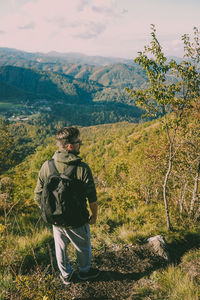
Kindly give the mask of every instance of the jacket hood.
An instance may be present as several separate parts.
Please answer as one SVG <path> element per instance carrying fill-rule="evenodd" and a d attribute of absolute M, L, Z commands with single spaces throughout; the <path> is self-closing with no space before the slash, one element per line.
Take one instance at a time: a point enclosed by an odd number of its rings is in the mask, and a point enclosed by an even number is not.
<path fill-rule="evenodd" d="M 60 162 L 69 164 L 75 162 L 81 161 L 81 158 L 72 153 L 67 152 L 69 151 L 64 151 L 64 150 L 62 151 L 58 150 L 54 153 L 53 158 L 54 160 Z"/>

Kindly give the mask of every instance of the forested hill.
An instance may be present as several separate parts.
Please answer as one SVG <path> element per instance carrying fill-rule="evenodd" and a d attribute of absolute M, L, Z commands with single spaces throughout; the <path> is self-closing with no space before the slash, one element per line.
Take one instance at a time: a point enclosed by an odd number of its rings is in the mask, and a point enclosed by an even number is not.
<path fill-rule="evenodd" d="M 102 68 L 95 71 L 94 67 L 87 66 L 88 70 L 91 68 L 91 75 L 84 79 L 84 69 L 87 74 L 86 66 L 76 67 L 78 66 L 68 66 L 67 74 L 59 72 L 43 71 L 32 68 L 25 68 L 13 66 L 0 66 L 0 113 L 14 120 L 17 118 L 31 118 L 39 113 L 43 115 L 48 112 L 50 116 L 47 120 L 66 121 L 70 124 L 83 125 L 89 125 L 118 122 L 119 121 L 125 121 L 138 122 L 141 118 L 141 110 L 134 105 L 130 104 L 130 99 L 125 90 L 126 86 L 134 86 L 134 81 L 136 86 L 141 82 L 146 83 L 142 75 L 134 79 L 134 67 L 121 64 Z"/>
<path fill-rule="evenodd" d="M 80 54 L 66 54 L 52 53 L 48 54 L 34 53 L 30 53 L 13 49 L 5 48 L 0 48 L 0 66 L 8 66 L 8 65 L 25 68 L 31 68 L 42 71 L 48 71 L 60 73 L 72 76 L 78 79 L 83 79 L 95 81 L 106 86 L 115 85 L 113 86 L 123 87 L 129 85 L 137 87 L 145 84 L 147 79 L 143 70 L 131 60 L 127 60 L 118 58 L 113 58 L 99 57 L 87 56 Z"/>
<path fill-rule="evenodd" d="M 83 103 L 92 101 L 91 97 L 92 93 L 94 93 L 102 89 L 102 87 L 94 82 L 87 82 L 80 80 L 74 79 L 73 77 L 58 73 L 38 71 L 36 70 L 10 66 L 6 66 L 4 67 L 0 67 L 0 83 L 5 84 L 5 83 L 10 85 L 14 87 L 13 94 L 13 98 L 15 95 L 16 88 L 22 90 L 25 94 L 29 93 L 29 97 L 33 99 L 40 98 L 46 98 L 50 100 L 63 100 L 68 103 Z M 7 97 L 5 94 L 0 96 L 4 98 L 2 100 Z"/>
<path fill-rule="evenodd" d="M 130 98 L 125 89 L 126 87 L 135 88 L 140 88 L 146 86 L 147 82 L 147 78 L 145 72 L 136 64 L 132 61 L 118 58 L 94 57 L 84 55 L 77 53 L 60 54 L 55 52 L 46 54 L 38 53 L 30 53 L 13 49 L 5 48 L 0 48 L 0 114 L 12 120 L 21 119 L 27 119 L 38 117 L 38 113 L 42 115 L 43 121 L 46 117 L 45 114 L 49 114 L 48 121 L 66 121 L 70 124 L 83 125 L 91 125 L 124 121 L 137 122 L 141 120 L 141 110 L 136 107 L 133 102 L 130 105 Z"/>
<path fill-rule="evenodd" d="M 61 73 L 47 70 L 45 71 L 41 71 L 31 68 L 33 69 L 11 66 L 0 66 L 0 82 L 7 83 L 34 95 L 39 95 L 48 96 L 48 98 L 62 98 L 68 95 L 79 95 L 83 96 L 83 92 L 87 94 L 85 96 L 89 101 L 91 97 L 95 101 L 129 102 L 128 100 L 120 97 L 117 98 L 116 95 L 122 93 L 123 88 L 130 86 L 138 87 L 146 84 L 146 79 L 144 73 L 138 71 L 135 67 L 121 64 L 118 64 L 105 67 L 99 67 L 80 65 L 71 65 L 65 66 L 65 72 Z M 115 97 L 112 92 L 112 91 L 115 91 Z M 87 99 L 83 99 L 84 103 Z M 105 96 L 107 91 L 107 97 Z"/>

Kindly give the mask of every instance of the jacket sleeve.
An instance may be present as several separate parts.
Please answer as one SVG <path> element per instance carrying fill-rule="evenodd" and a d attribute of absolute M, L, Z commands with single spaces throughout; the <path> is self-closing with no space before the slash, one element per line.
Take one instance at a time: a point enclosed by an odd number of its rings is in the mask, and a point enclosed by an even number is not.
<path fill-rule="evenodd" d="M 88 198 L 89 203 L 96 202 L 97 200 L 96 188 L 95 185 L 91 170 L 88 165 L 85 164 L 85 167 L 83 173 L 83 181 L 85 193 L 87 200 Z"/>
<path fill-rule="evenodd" d="M 45 162 L 42 166 L 39 172 L 36 186 L 34 192 L 34 200 L 37 204 L 40 208 L 41 206 L 41 197 L 44 184 L 45 180 L 47 176 L 47 162 Z"/>

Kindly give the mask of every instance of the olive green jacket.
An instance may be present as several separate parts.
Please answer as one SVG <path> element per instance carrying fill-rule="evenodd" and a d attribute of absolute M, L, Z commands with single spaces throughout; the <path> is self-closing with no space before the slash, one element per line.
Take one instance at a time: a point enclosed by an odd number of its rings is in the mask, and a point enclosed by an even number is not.
<path fill-rule="evenodd" d="M 96 190 L 93 178 L 92 173 L 89 167 L 86 163 L 82 162 L 82 160 L 80 157 L 68 152 L 69 151 L 59 151 L 59 150 L 54 153 L 53 158 L 57 169 L 59 173 L 64 173 L 64 171 L 68 164 L 75 163 L 73 162 L 78 162 L 78 165 L 76 171 L 77 172 L 76 177 L 83 183 L 85 195 L 89 202 L 89 203 L 96 202 L 97 200 Z M 48 165 L 48 161 L 45 161 L 41 168 L 39 172 L 37 184 L 34 193 L 34 199 L 39 206 L 40 208 L 41 197 L 44 184 L 45 181 L 50 174 L 50 171 Z"/>

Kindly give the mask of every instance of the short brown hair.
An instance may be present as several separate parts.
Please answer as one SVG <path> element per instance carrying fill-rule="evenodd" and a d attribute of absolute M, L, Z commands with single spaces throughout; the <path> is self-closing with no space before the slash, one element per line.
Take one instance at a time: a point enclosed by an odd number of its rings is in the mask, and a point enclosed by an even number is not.
<path fill-rule="evenodd" d="M 59 146 L 63 148 L 65 148 L 66 145 L 72 142 L 77 138 L 80 136 L 80 132 L 78 128 L 74 127 L 64 127 L 64 128 L 58 131 L 56 135 L 56 141 L 57 141 Z"/>

